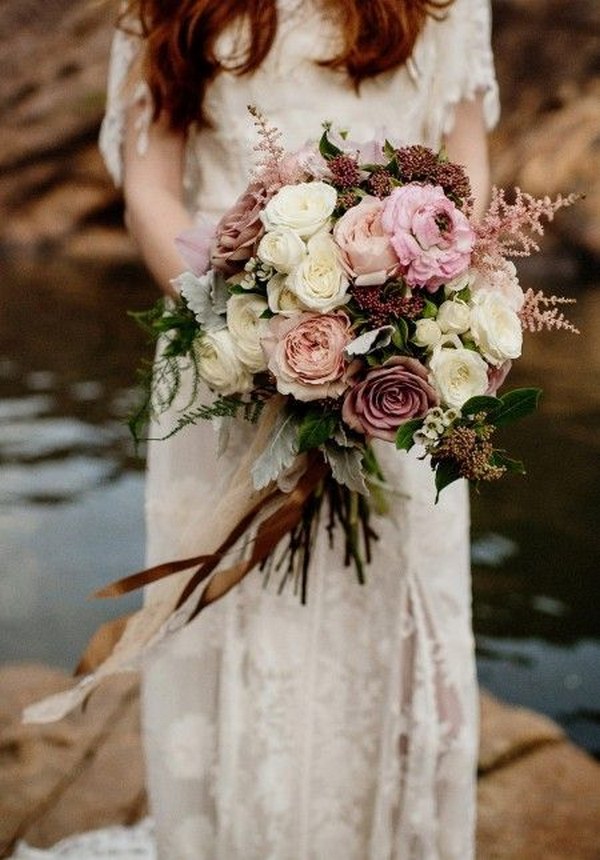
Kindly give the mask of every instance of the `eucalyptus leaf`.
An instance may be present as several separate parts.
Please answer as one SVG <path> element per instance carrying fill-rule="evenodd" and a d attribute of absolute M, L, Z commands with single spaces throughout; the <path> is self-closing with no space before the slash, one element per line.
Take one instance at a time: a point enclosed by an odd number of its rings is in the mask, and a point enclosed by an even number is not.
<path fill-rule="evenodd" d="M 509 391 L 502 395 L 500 399 L 500 403 L 494 411 L 488 414 L 489 421 L 496 426 L 503 426 L 534 412 L 538 405 L 541 394 L 541 390 L 536 388 L 523 388 Z"/>
<path fill-rule="evenodd" d="M 298 431 L 297 418 L 293 415 L 282 412 L 276 422 L 264 451 L 256 460 L 253 465 L 251 471 L 254 487 L 260 490 L 277 479 L 281 472 L 290 467 L 298 453 Z"/>
<path fill-rule="evenodd" d="M 422 427 L 423 423 L 423 419 L 419 418 L 410 420 L 401 425 L 397 431 L 395 443 L 397 449 L 410 451 L 414 444 L 414 433 Z"/>

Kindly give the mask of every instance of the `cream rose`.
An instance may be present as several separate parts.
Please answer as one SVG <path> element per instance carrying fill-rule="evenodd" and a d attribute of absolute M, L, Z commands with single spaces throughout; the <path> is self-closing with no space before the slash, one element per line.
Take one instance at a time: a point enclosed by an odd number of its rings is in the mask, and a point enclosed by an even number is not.
<path fill-rule="evenodd" d="M 346 295 L 349 282 L 339 262 L 338 249 L 328 233 L 320 233 L 309 240 L 307 257 L 288 277 L 288 287 L 298 298 L 305 308 L 322 312 L 327 312 L 347 302 L 349 297 Z"/>
<path fill-rule="evenodd" d="M 477 352 L 463 348 L 438 347 L 434 351 L 429 363 L 433 383 L 440 396 L 443 403 L 448 406 L 460 409 L 465 402 L 472 397 L 484 394 L 488 388 L 488 365 Z"/>
<path fill-rule="evenodd" d="M 414 343 L 418 346 L 432 349 L 440 343 L 442 336 L 442 331 L 436 320 L 429 318 L 423 318 L 416 321 L 416 332 L 412 339 Z"/>
<path fill-rule="evenodd" d="M 520 312 L 524 302 L 524 294 L 518 280 L 516 267 L 512 261 L 503 260 L 501 265 L 495 260 L 494 266 L 484 273 L 476 272 L 471 288 L 474 295 L 482 291 L 489 291 L 501 294 L 515 312 Z"/>
<path fill-rule="evenodd" d="M 463 334 L 470 328 L 470 308 L 466 303 L 459 301 L 444 301 L 439 308 L 436 320 L 440 328 L 443 333 Z"/>
<path fill-rule="evenodd" d="M 252 387 L 252 375 L 240 360 L 236 352 L 233 339 L 227 329 L 205 332 L 198 340 L 195 349 L 199 375 L 211 389 L 223 395 L 229 395 L 249 391 Z"/>
<path fill-rule="evenodd" d="M 238 294 L 230 297 L 227 302 L 227 323 L 229 331 L 233 339 L 235 350 L 239 358 L 246 368 L 253 373 L 257 373 L 266 369 L 266 362 L 260 341 L 261 337 L 266 333 L 267 320 L 260 317 L 268 307 L 267 303 L 262 297 L 255 294 Z"/>
<path fill-rule="evenodd" d="M 328 223 L 337 203 L 337 192 L 332 186 L 326 183 L 317 181 L 284 186 L 275 194 L 267 204 L 261 216 L 264 226 L 268 232 L 280 227 L 289 227 L 303 239 L 308 239 L 316 233 Z"/>
<path fill-rule="evenodd" d="M 521 322 L 517 314 L 510 304 L 508 299 L 501 293 L 489 290 L 480 290 L 473 295 L 471 315 L 471 331 L 473 339 L 487 360 L 496 367 L 509 359 L 516 359 L 521 355 L 523 335 Z"/>
<path fill-rule="evenodd" d="M 278 227 L 266 233 L 261 240 L 257 250 L 257 255 L 262 262 L 273 267 L 278 273 L 288 273 L 298 266 L 306 255 L 306 245 L 297 233 L 289 227 Z"/>
<path fill-rule="evenodd" d="M 276 274 L 267 282 L 267 295 L 268 307 L 273 313 L 288 316 L 303 310 L 304 308 L 297 295 L 289 289 L 287 276 L 283 274 Z"/>

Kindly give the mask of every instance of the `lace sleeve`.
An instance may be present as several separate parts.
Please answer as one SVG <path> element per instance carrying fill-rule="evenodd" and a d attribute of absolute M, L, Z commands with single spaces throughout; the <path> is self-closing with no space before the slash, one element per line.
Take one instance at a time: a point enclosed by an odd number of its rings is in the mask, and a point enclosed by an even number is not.
<path fill-rule="evenodd" d="M 459 101 L 473 99 L 479 92 L 483 93 L 484 118 L 488 129 L 493 128 L 499 117 L 500 105 L 491 44 L 491 15 L 490 0 L 455 0 L 443 25 L 438 29 L 438 47 L 437 54 L 438 78 L 436 116 L 438 129 L 441 134 L 448 134 L 453 128 L 455 108 Z"/>
<path fill-rule="evenodd" d="M 142 108 L 136 124 L 138 153 L 144 155 L 148 144 L 148 131 L 152 115 L 152 104 L 150 90 L 144 81 L 140 80 L 136 83 L 129 80 L 131 71 L 140 54 L 142 43 L 141 37 L 135 34 L 134 29 L 126 31 L 117 28 L 113 39 L 108 74 L 106 111 L 100 132 L 99 147 L 108 170 L 116 185 L 121 185 L 123 178 L 123 146 L 126 110 L 137 102 Z"/>

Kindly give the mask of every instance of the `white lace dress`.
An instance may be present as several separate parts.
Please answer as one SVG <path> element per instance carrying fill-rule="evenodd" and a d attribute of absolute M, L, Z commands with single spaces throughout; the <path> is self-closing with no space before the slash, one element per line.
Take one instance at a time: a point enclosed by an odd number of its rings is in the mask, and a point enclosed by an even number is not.
<path fill-rule="evenodd" d="M 383 443 L 377 451 L 394 492 L 390 517 L 376 521 L 379 540 L 366 585 L 361 587 L 322 533 L 312 563 L 307 606 L 291 595 L 263 589 L 258 571 L 181 633 L 145 669 L 143 697 L 144 726 L 154 830 L 148 821 L 135 830 L 113 829 L 62 843 L 50 853 L 22 851 L 21 857 L 138 857 L 183 860 L 469 860 L 473 857 L 475 767 L 478 738 L 473 643 L 471 631 L 467 488 L 460 483 L 448 489 L 435 507 L 429 466 Z M 256 104 L 283 132 L 289 149 L 319 135 L 321 119 L 351 130 L 352 139 L 367 140 L 384 128 L 395 138 L 437 146 L 452 124 L 454 104 L 484 90 L 487 124 L 496 120 L 497 95 L 489 42 L 489 0 L 456 0 L 444 21 L 429 20 L 406 67 L 362 85 L 359 97 L 341 76 L 313 64 L 332 53 L 332 30 L 310 3 L 280 0 L 280 28 L 273 51 L 252 78 L 222 74 L 209 88 L 206 101 L 213 127 L 189 138 L 186 186 L 192 207 L 216 217 L 244 187 L 252 160 L 253 133 L 245 105 Z M 233 462 L 246 445 L 248 428 L 239 428 L 224 457 L 217 461 L 213 428 L 204 423 L 150 447 L 147 502 L 149 563 L 194 554 L 193 523 L 207 516 Z M 139 48 L 136 38 L 116 34 L 102 147 L 109 167 L 119 181 L 123 112 L 122 81 Z M 219 49 L 227 56 L 234 34 L 227 34 Z"/>

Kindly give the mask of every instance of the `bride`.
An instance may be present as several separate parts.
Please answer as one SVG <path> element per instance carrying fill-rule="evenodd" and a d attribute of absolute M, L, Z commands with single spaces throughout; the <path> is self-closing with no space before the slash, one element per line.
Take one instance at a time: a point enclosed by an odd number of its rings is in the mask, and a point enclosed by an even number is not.
<path fill-rule="evenodd" d="M 21 847 L 19 857 L 156 857 L 167 860 L 469 860 L 474 857 L 475 775 L 478 734 L 470 597 L 467 487 L 457 482 L 435 507 L 429 466 L 384 444 L 377 452 L 392 490 L 390 513 L 376 523 L 379 538 L 366 586 L 358 586 L 322 533 L 313 556 L 308 605 L 264 587 L 257 572 L 147 660 L 143 681 L 143 720 L 152 822 L 71 838 L 47 853 Z M 183 266 L 172 239 L 192 224 L 196 212 L 216 220 L 244 188 L 252 161 L 253 137 L 246 106 L 253 103 L 281 130 L 288 150 L 319 136 L 323 119 L 360 141 L 386 135 L 398 141 L 446 148 L 450 158 L 467 166 L 480 212 L 489 189 L 485 131 L 497 118 L 497 94 L 490 47 L 489 0 L 176 0 L 132 0 L 126 4 L 114 41 L 101 149 L 114 179 L 123 185 L 129 227 L 156 282 L 168 295 Z M 203 423 L 150 446 L 147 488 L 148 564 L 197 553 L 193 527 L 209 515 L 248 439 L 248 428 L 237 427 L 224 456 L 217 460 L 214 429 Z M 149 588 L 147 601 L 161 600 L 161 583 Z"/>

